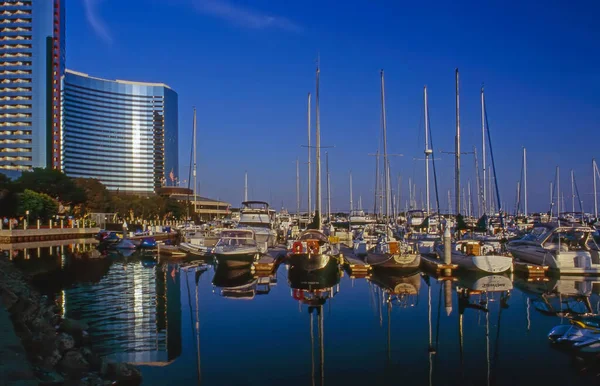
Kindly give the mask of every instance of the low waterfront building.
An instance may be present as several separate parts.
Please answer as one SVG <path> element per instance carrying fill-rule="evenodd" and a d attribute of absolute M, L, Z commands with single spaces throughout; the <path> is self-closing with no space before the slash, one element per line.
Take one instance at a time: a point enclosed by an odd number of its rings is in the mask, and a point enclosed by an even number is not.
<path fill-rule="evenodd" d="M 181 202 L 185 202 L 189 201 L 192 206 L 196 205 L 196 211 L 201 221 L 208 221 L 228 217 L 231 213 L 231 204 L 226 202 L 199 196 L 195 197 L 192 189 L 174 186 L 165 186 L 157 190 L 157 193 L 163 196 L 166 196 Z"/>
<path fill-rule="evenodd" d="M 178 173 L 178 94 L 165 84 L 101 79 L 67 69 L 63 81 L 63 111 L 61 145 L 62 153 L 61 168 L 66 174 L 72 177 L 95 178 L 102 182 L 109 190 L 130 193 L 153 193 Z"/>

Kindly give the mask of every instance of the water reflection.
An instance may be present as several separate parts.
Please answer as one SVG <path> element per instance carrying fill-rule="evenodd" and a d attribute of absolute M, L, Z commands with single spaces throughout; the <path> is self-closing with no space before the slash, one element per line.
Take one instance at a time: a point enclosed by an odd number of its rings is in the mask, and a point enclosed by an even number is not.
<path fill-rule="evenodd" d="M 222 297 L 236 299 L 245 299 L 250 300 L 259 295 L 266 295 L 270 292 L 271 286 L 277 284 L 276 278 L 271 276 L 260 276 L 253 270 L 251 266 L 230 266 L 220 264 L 216 265 L 212 283 L 214 287 L 213 292 L 218 294 Z"/>
<path fill-rule="evenodd" d="M 339 285 L 341 274 L 337 262 L 330 259 L 323 269 L 307 271 L 300 266 L 291 266 L 288 272 L 288 281 L 292 292 L 292 296 L 298 303 L 299 307 L 305 306 L 310 316 L 311 367 L 311 377 L 312 385 L 316 384 L 314 321 L 316 313 L 319 360 L 319 378 L 321 386 L 325 384 L 325 358 L 324 335 L 324 306 L 328 300 L 332 299 L 339 291 Z"/>
<path fill-rule="evenodd" d="M 345 278 L 334 260 L 320 271 L 310 272 L 283 265 L 273 275 L 261 276 L 248 267 L 242 269 L 208 265 L 203 262 L 165 262 L 150 254 L 109 253 L 101 259 L 90 258 L 95 246 L 67 245 L 13 250 L 13 261 L 28 272 L 63 304 L 66 316 L 84 319 L 90 323 L 94 347 L 104 355 L 140 364 L 146 384 L 261 385 L 376 385 L 400 382 L 404 385 L 529 385 L 534 381 L 545 386 L 597 383 L 597 360 L 582 362 L 569 352 L 552 349 L 546 337 L 551 328 L 577 315 L 598 314 L 600 280 L 584 277 L 566 277 L 538 280 L 498 275 L 481 276 L 460 274 L 454 279 L 437 278 L 421 271 L 398 272 L 376 269 L 364 279 Z M 252 299 L 244 303 L 233 299 Z"/>

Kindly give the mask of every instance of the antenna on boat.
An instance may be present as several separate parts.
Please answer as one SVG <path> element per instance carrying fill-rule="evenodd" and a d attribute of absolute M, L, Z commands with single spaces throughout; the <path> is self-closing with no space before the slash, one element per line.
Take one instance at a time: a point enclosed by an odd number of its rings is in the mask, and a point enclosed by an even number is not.
<path fill-rule="evenodd" d="M 327 193 L 327 217 L 329 222 L 331 219 L 331 202 L 330 181 L 329 165 L 328 158 L 328 152 L 326 152 L 326 179 L 327 187 L 326 185 Z"/>
<path fill-rule="evenodd" d="M 350 212 L 352 212 L 354 208 L 353 205 L 353 192 L 352 175 L 352 171 L 350 170 L 349 174 L 349 178 L 350 196 Z"/>

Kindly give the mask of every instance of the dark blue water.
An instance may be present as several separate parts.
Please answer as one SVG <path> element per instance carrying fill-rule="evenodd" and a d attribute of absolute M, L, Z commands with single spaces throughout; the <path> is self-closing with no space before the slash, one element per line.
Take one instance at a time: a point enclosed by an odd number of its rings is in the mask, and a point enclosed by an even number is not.
<path fill-rule="evenodd" d="M 554 325 L 568 322 L 566 315 L 578 312 L 598 312 L 600 282 L 582 278 L 550 279 L 544 282 L 531 282 L 518 278 L 496 278 L 492 282 L 464 275 L 454 282 L 439 281 L 419 271 L 399 276 L 379 271 L 368 278 L 353 279 L 335 266 L 330 266 L 321 275 L 308 275 L 283 265 L 270 277 L 259 278 L 249 270 L 225 270 L 200 263 L 158 263 L 132 256 L 127 258 L 111 258 L 95 268 L 97 275 L 70 282 L 66 289 L 55 293 L 67 316 L 80 318 L 89 322 L 95 348 L 105 356 L 140 364 L 145 384 L 264 385 L 528 385 L 535 383 L 546 386 L 596 384 L 600 381 L 597 359 L 583 360 L 549 345 L 547 334 Z M 496 291 L 479 292 L 483 285 Z"/>

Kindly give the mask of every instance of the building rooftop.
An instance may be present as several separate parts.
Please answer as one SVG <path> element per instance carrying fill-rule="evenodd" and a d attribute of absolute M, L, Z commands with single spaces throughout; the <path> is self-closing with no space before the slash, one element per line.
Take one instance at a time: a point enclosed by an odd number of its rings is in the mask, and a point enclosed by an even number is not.
<path fill-rule="evenodd" d="M 136 85 L 144 86 L 159 87 L 164 87 L 170 89 L 172 88 L 166 84 L 162 83 L 139 82 L 135 81 L 119 80 L 106 79 L 97 77 L 90 76 L 89 74 L 76 71 L 68 69 L 66 69 L 65 72 L 80 76 L 85 77 L 92 79 L 123 84 Z"/>

